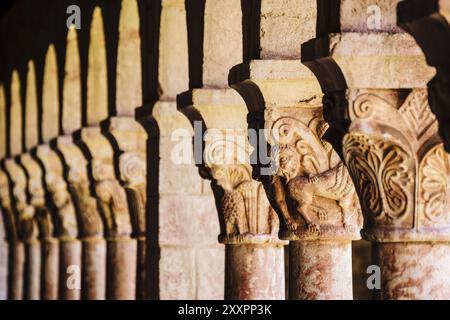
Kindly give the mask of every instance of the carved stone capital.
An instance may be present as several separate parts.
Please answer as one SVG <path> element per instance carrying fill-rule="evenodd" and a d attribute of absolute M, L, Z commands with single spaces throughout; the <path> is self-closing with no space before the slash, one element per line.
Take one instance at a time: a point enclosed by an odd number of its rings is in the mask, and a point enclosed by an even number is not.
<path fill-rule="evenodd" d="M 88 163 L 81 150 L 73 141 L 72 136 L 63 136 L 57 138 L 57 146 L 62 155 L 68 171 L 67 177 L 69 190 L 73 198 L 75 208 L 80 218 L 79 233 L 80 237 L 84 238 L 95 237 L 99 237 L 103 236 L 103 223 L 97 205 L 97 200 L 91 195 L 90 180 L 89 182 L 87 167 Z"/>
<path fill-rule="evenodd" d="M 219 210 L 223 221 L 223 231 L 219 238 L 219 242 L 227 244 L 256 244 L 271 243 L 286 244 L 278 239 L 279 221 L 275 212 L 271 207 L 262 184 L 252 179 L 252 170 L 249 160 L 251 149 L 244 135 L 240 139 L 235 135 L 227 139 L 225 133 L 219 131 L 210 131 L 205 137 L 205 146 L 204 161 L 213 182 L 213 189 L 220 206 Z"/>
<path fill-rule="evenodd" d="M 178 103 L 182 113 L 186 116 L 194 127 L 194 122 L 202 123 L 202 136 L 198 137 L 199 133 L 196 129 L 196 139 L 203 139 L 202 162 L 199 166 L 202 177 L 212 181 L 211 185 L 216 199 L 221 227 L 220 242 L 226 244 L 267 244 L 284 245 L 288 243 L 280 240 L 278 236 L 279 228 L 279 221 L 266 196 L 263 185 L 252 178 L 252 168 L 250 164 L 250 156 L 253 150 L 249 143 L 245 116 L 247 112 L 244 102 L 233 89 L 196 89 L 178 96 Z"/>
<path fill-rule="evenodd" d="M 406 31 L 413 36 L 427 58 L 427 63 L 437 68 L 437 75 L 428 83 L 429 97 L 429 104 L 439 123 L 439 133 L 443 140 L 446 151 L 450 153 L 450 112 L 449 108 L 450 100 L 450 62 L 448 58 L 450 54 L 450 2 L 446 0 L 427 1 L 408 0 L 399 2 L 398 9 L 398 24 Z M 433 29 L 433 33 L 428 31 Z"/>
<path fill-rule="evenodd" d="M 369 240 L 383 242 L 422 241 L 448 241 L 450 237 L 450 221 L 448 217 L 448 210 L 450 166 L 448 154 L 444 151 L 442 142 L 438 134 L 437 122 L 429 107 L 426 89 L 400 90 L 355 90 L 349 90 L 349 111 L 352 123 L 343 143 L 344 147 L 343 151 L 347 165 L 355 183 L 365 218 L 363 236 Z"/>
<path fill-rule="evenodd" d="M 52 201 L 57 210 L 57 214 L 58 226 L 56 226 L 56 230 L 57 234 L 60 239 L 73 239 L 78 237 L 78 228 L 75 208 L 64 177 L 63 165 L 58 155 L 47 145 L 41 145 L 37 147 L 36 157 L 41 163 L 45 171 L 44 179 L 47 189 L 51 196 Z"/>
<path fill-rule="evenodd" d="M 125 190 L 117 179 L 114 167 L 114 152 L 110 143 L 102 133 L 100 127 L 89 127 L 81 129 L 81 137 L 82 141 L 89 151 L 91 158 L 92 173 L 95 184 L 95 192 L 99 205 L 99 209 L 104 218 L 106 225 L 106 230 L 108 237 L 113 238 L 122 236 L 129 237 L 132 231 L 130 215 L 127 200 L 127 196 Z"/>

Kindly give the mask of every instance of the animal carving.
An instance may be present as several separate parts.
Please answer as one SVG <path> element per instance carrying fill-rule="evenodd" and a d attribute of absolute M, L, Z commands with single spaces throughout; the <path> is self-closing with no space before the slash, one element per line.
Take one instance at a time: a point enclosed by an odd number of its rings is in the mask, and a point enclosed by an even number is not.
<path fill-rule="evenodd" d="M 351 178 L 342 162 L 335 167 L 323 173 L 310 177 L 297 177 L 287 183 L 288 195 L 295 201 L 297 206 L 296 210 L 306 222 L 310 233 L 317 233 L 320 231 L 320 224 L 325 223 L 340 224 L 346 228 L 349 219 L 348 215 L 352 213 L 355 202 L 355 195 Z M 339 207 L 337 213 L 335 206 L 336 202 Z M 332 201 L 325 201 L 330 198 Z"/>

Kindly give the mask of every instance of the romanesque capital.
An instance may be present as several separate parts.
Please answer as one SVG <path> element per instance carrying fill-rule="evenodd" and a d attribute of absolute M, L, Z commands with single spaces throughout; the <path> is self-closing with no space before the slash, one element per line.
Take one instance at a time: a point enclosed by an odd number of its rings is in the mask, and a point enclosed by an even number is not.
<path fill-rule="evenodd" d="M 438 131 L 436 117 L 430 112 L 426 89 L 400 90 L 390 90 L 356 89 L 349 91 L 349 111 L 352 123 L 343 143 L 344 147 L 343 151 L 347 165 L 355 183 L 365 218 L 363 234 L 366 239 L 384 242 L 419 241 L 430 241 L 449 240 L 448 191 L 450 173 L 449 156 L 444 150 Z"/>
<path fill-rule="evenodd" d="M 88 163 L 81 150 L 73 141 L 72 136 L 61 136 L 57 138 L 57 148 L 61 153 L 65 164 L 67 168 L 67 179 L 68 187 L 73 199 L 75 208 L 78 213 L 80 225 L 79 226 L 79 233 L 80 237 L 103 237 L 103 224 L 97 205 L 96 199 L 91 195 L 90 184 L 87 168 Z"/>
<path fill-rule="evenodd" d="M 91 158 L 92 175 L 95 183 L 95 191 L 98 201 L 100 210 L 105 220 L 108 237 L 113 238 L 123 236 L 129 236 L 132 232 L 126 192 L 116 177 L 114 166 L 114 153 L 111 144 L 101 132 L 100 127 L 90 127 L 81 129 L 81 139 L 83 143 L 87 148 L 90 154 Z"/>
<path fill-rule="evenodd" d="M 140 235 L 145 236 L 145 230 L 146 196 L 147 198 L 146 189 L 147 170 L 146 153 L 146 148 L 147 134 L 141 125 L 132 117 L 113 117 L 109 119 L 109 132 L 112 136 L 118 148 L 117 152 L 119 159 L 119 168 L 120 180 L 127 191 L 133 214 L 137 224 L 136 227 Z"/>
<path fill-rule="evenodd" d="M 20 155 L 20 161 L 27 173 L 28 179 L 28 189 L 30 197 L 29 203 L 34 209 L 36 218 L 39 228 L 39 235 L 40 239 L 45 239 L 47 240 L 53 237 L 54 227 L 50 210 L 47 206 L 46 199 L 46 192 L 43 183 L 43 173 L 39 163 L 28 153 Z"/>
<path fill-rule="evenodd" d="M 71 240 L 78 238 L 78 229 L 77 218 L 75 208 L 65 180 L 64 179 L 64 170 L 61 160 L 55 151 L 51 149 L 49 145 L 41 145 L 37 147 L 36 153 L 36 157 L 41 163 L 45 172 L 44 175 L 44 179 L 47 189 L 51 196 L 52 203 L 56 208 L 58 225 L 55 226 L 58 238 Z"/>

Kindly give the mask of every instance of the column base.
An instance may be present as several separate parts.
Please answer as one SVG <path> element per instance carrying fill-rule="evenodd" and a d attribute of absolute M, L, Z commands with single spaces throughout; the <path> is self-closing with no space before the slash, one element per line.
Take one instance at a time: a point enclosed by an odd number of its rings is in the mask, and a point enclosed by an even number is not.
<path fill-rule="evenodd" d="M 227 244 L 225 258 L 225 300 L 285 300 L 284 250 L 282 245 L 260 245 L 244 244 L 240 245 L 234 244 Z"/>
<path fill-rule="evenodd" d="M 349 300 L 353 299 L 352 277 L 352 262 L 351 241 L 345 242 L 317 241 L 292 241 L 289 246 L 290 248 L 290 291 L 289 298 L 292 300 Z"/>

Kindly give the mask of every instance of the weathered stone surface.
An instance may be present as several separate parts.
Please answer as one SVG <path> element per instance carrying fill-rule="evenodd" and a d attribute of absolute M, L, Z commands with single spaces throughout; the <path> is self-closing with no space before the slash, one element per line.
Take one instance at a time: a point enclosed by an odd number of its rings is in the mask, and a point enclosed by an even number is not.
<path fill-rule="evenodd" d="M 219 223 L 217 217 L 217 213 L 213 197 L 200 195 L 199 196 L 191 195 L 185 195 L 182 202 L 178 201 L 179 195 L 169 196 L 165 195 L 160 198 L 159 209 L 159 241 L 160 245 L 188 245 L 192 246 L 199 245 L 209 245 L 217 242 L 217 236 L 220 232 Z"/>
<path fill-rule="evenodd" d="M 0 241 L 0 300 L 6 300 L 8 297 L 8 275 L 9 255 L 9 247 L 7 243 L 3 241 Z"/>
<path fill-rule="evenodd" d="M 315 33 L 316 1 L 310 0 L 262 0 L 261 4 L 259 37 L 260 39 L 260 58 L 265 60 L 276 59 L 282 60 L 285 59 L 298 59 L 300 55 L 299 43 L 315 37 Z"/>
<path fill-rule="evenodd" d="M 25 248 L 22 242 L 11 243 L 10 250 L 10 259 L 11 259 L 9 271 L 8 299 L 13 300 L 23 300 L 24 296 L 23 294 L 24 282 L 24 276 L 25 254 Z"/>
<path fill-rule="evenodd" d="M 81 290 L 82 288 L 81 297 L 82 300 L 104 300 L 106 297 L 106 241 L 102 239 L 88 239 L 82 242 L 82 269 Z"/>
<path fill-rule="evenodd" d="M 411 243 L 400 242 L 396 243 L 385 243 L 377 244 L 374 251 L 376 263 L 381 267 L 381 299 L 403 299 L 414 300 L 419 299 L 442 300 L 446 300 L 450 298 L 450 285 L 448 277 L 450 265 L 450 249 L 448 243 Z"/>
<path fill-rule="evenodd" d="M 136 267 L 137 243 L 135 239 L 122 239 L 118 238 L 109 240 L 107 246 L 108 267 L 107 268 L 107 299 L 116 300 L 134 300 L 136 296 Z"/>
<path fill-rule="evenodd" d="M 41 247 L 39 241 L 34 241 L 32 242 L 27 242 L 25 245 L 25 254 L 24 277 L 24 300 L 40 300 L 41 268 Z"/>
<path fill-rule="evenodd" d="M 41 248 L 42 256 L 42 266 L 41 273 L 42 271 L 41 293 L 42 291 L 41 298 L 43 300 L 58 300 L 59 278 L 59 242 L 55 240 L 48 240 L 43 242 Z"/>
<path fill-rule="evenodd" d="M 330 299 L 341 300 L 349 300 L 353 299 L 352 284 L 351 251 L 351 244 L 349 241 L 345 242 L 327 241 L 292 241 L 290 247 L 290 293 L 289 298 L 296 300 L 326 300 Z"/>
<path fill-rule="evenodd" d="M 226 245 L 226 253 L 225 262 L 227 266 L 225 277 L 225 299 L 232 300 L 281 300 L 285 299 L 284 277 L 284 268 L 283 264 L 284 258 L 284 251 L 282 246 L 267 247 L 248 245 Z"/>
<path fill-rule="evenodd" d="M 188 48 L 186 24 L 186 13 L 183 0 L 162 0 L 162 7 L 160 27 L 159 52 L 159 82 L 161 91 L 160 100 L 175 99 L 176 95 L 187 90 L 189 82 L 188 65 Z"/>

